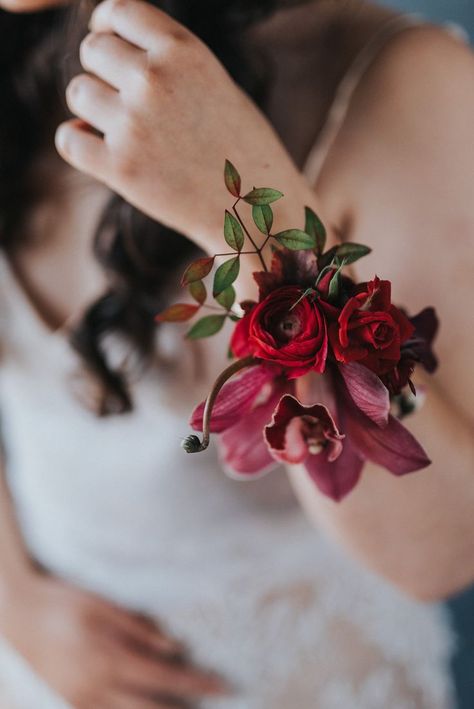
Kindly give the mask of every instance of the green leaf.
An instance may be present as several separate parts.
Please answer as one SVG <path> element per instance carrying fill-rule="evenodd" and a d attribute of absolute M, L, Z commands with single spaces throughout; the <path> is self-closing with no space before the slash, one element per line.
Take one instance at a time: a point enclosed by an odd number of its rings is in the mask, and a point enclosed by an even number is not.
<path fill-rule="evenodd" d="M 306 206 L 305 209 L 305 232 L 309 234 L 315 238 L 316 246 L 316 250 L 319 255 L 323 253 L 326 242 L 327 235 L 326 230 L 324 225 L 316 213 L 310 208 Z"/>
<path fill-rule="evenodd" d="M 294 309 L 303 299 L 312 294 L 316 294 L 313 288 L 307 288 L 298 299 L 290 308 L 290 311 Z"/>
<path fill-rule="evenodd" d="M 213 267 L 215 257 L 206 257 L 195 260 L 187 267 L 181 279 L 181 285 L 185 287 L 191 283 L 203 279 L 209 274 Z"/>
<path fill-rule="evenodd" d="M 234 314 L 230 314 L 229 317 L 232 322 L 236 323 L 240 321 L 241 319 L 240 317 Z"/>
<path fill-rule="evenodd" d="M 225 315 L 212 315 L 206 316 L 197 321 L 185 336 L 189 339 L 198 339 L 212 336 L 221 330 L 223 326 L 227 316 Z"/>
<path fill-rule="evenodd" d="M 343 260 L 335 272 L 330 282 L 328 292 L 328 297 L 331 302 L 337 300 L 339 293 L 341 272 L 344 266 L 347 265 L 345 259 Z"/>
<path fill-rule="evenodd" d="M 189 289 L 190 294 L 193 298 L 195 300 L 202 305 L 205 303 L 207 296 L 207 291 L 205 286 L 202 281 L 195 281 L 190 284 Z"/>
<path fill-rule="evenodd" d="M 177 303 L 169 307 L 156 316 L 156 322 L 183 322 L 189 320 L 196 314 L 200 307 L 199 305 Z"/>
<path fill-rule="evenodd" d="M 278 242 L 285 247 L 291 250 L 300 250 L 313 249 L 317 243 L 315 237 L 299 229 L 290 229 L 278 233 L 274 236 Z"/>
<path fill-rule="evenodd" d="M 225 240 L 230 247 L 236 251 L 240 252 L 244 244 L 244 234 L 241 226 L 238 220 L 227 210 L 225 211 L 224 232 Z"/>
<path fill-rule="evenodd" d="M 228 190 L 233 196 L 238 197 L 240 196 L 241 184 L 241 178 L 236 168 L 230 161 L 226 159 L 225 164 L 224 177 L 226 186 Z"/>
<path fill-rule="evenodd" d="M 240 258 L 238 255 L 223 263 L 217 270 L 214 277 L 213 290 L 213 296 L 216 297 L 232 284 L 238 276 L 240 268 Z"/>
<path fill-rule="evenodd" d="M 337 252 L 337 257 L 344 259 L 346 265 L 350 264 L 355 262 L 361 258 L 371 253 L 371 249 L 368 247 L 360 244 L 352 243 L 345 243 L 338 247 Z"/>
<path fill-rule="evenodd" d="M 246 202 L 252 205 L 261 206 L 267 205 L 283 197 L 283 193 L 277 190 L 270 188 L 254 188 L 253 190 L 246 194 L 243 198 Z"/>
<path fill-rule="evenodd" d="M 336 255 L 337 251 L 339 247 L 337 246 L 332 247 L 322 255 L 318 257 L 318 266 L 320 270 L 321 270 L 332 264 Z"/>
<path fill-rule="evenodd" d="M 233 286 L 230 286 L 216 296 L 216 301 L 223 307 L 227 310 L 231 309 L 234 303 L 236 298 L 236 294 L 235 290 Z"/>
<path fill-rule="evenodd" d="M 265 205 L 253 205 L 252 210 L 252 215 L 254 222 L 257 227 L 263 234 L 267 235 L 270 233 L 273 223 L 273 211 L 269 205 L 263 204 Z"/>

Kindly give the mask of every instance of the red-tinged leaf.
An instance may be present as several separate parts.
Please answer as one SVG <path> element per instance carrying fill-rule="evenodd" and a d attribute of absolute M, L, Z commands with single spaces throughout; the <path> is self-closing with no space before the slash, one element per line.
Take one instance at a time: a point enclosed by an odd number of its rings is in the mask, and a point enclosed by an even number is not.
<path fill-rule="evenodd" d="M 228 190 L 233 196 L 238 197 L 240 196 L 241 184 L 241 178 L 237 170 L 233 164 L 229 160 L 225 160 L 225 164 L 224 177 L 226 186 Z"/>
<path fill-rule="evenodd" d="M 227 210 L 225 211 L 224 232 L 225 240 L 230 247 L 236 251 L 240 252 L 244 244 L 244 234 L 241 226 L 237 219 Z"/>
<path fill-rule="evenodd" d="M 200 306 L 191 304 L 185 304 L 179 303 L 171 306 L 156 316 L 156 322 L 183 322 L 192 318 L 199 310 Z"/>
<path fill-rule="evenodd" d="M 283 197 L 283 193 L 275 189 L 262 187 L 263 188 L 254 188 L 254 189 L 248 193 L 243 197 L 244 201 L 252 205 L 262 206 L 267 205 Z"/>
<path fill-rule="evenodd" d="M 197 321 L 185 336 L 189 339 L 199 339 L 211 336 L 215 334 L 221 330 L 228 315 L 212 315 L 206 316 Z"/>
<path fill-rule="evenodd" d="M 207 298 L 207 291 L 203 281 L 199 281 L 195 281 L 190 284 L 189 289 L 190 294 L 200 305 L 204 304 Z"/>
<path fill-rule="evenodd" d="M 213 267 L 215 257 L 203 257 L 192 262 L 186 269 L 181 280 L 181 285 L 185 287 L 196 281 L 202 280 L 204 278 L 209 274 Z"/>

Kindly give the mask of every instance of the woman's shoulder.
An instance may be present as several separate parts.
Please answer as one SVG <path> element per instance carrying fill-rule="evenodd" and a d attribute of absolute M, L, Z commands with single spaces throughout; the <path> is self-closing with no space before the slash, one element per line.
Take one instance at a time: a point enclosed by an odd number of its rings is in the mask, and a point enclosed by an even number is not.
<path fill-rule="evenodd" d="M 382 157 L 394 152 L 407 163 L 415 162 L 421 154 L 430 162 L 444 158 L 448 161 L 458 153 L 466 155 L 473 152 L 472 129 L 474 117 L 474 54 L 466 42 L 449 29 L 426 23 L 416 23 L 388 39 L 362 77 L 354 94 L 332 158 L 335 163 L 345 154 L 342 166 L 347 165 L 347 156 L 372 159 L 379 153 Z"/>
<path fill-rule="evenodd" d="M 368 244 L 374 252 L 360 267 L 360 275 L 371 278 L 376 272 L 392 281 L 396 300 L 407 305 L 415 312 L 432 303 L 440 314 L 441 326 L 437 347 L 442 366 L 439 376 L 462 408 L 466 392 L 474 396 L 473 381 L 466 381 L 469 366 L 468 355 L 474 345 L 473 334 L 466 326 L 465 308 L 472 300 L 472 244 L 474 232 L 474 143 L 472 136 L 474 121 L 474 57 L 469 47 L 446 30 L 429 25 L 421 25 L 400 33 L 386 45 L 359 84 L 343 126 L 329 157 L 318 186 L 329 214 L 351 240 Z"/>
<path fill-rule="evenodd" d="M 355 112 L 360 109 L 362 104 L 376 115 L 383 115 L 386 129 L 400 124 L 407 130 L 410 126 L 413 135 L 426 132 L 432 123 L 444 126 L 446 134 L 459 123 L 461 113 L 465 117 L 474 111 L 474 55 L 469 46 L 459 34 L 446 27 L 440 27 L 426 23 L 413 25 L 393 38 L 384 48 L 361 84 L 358 99 L 353 106 Z M 418 115 L 420 120 L 413 120 Z"/>
<path fill-rule="evenodd" d="M 400 228 L 404 219 L 411 217 L 413 227 L 424 216 L 426 226 L 434 217 L 445 230 L 450 225 L 459 234 L 474 234 L 474 142 L 471 135 L 474 122 L 474 54 L 467 44 L 446 29 L 429 24 L 416 24 L 393 37 L 386 43 L 358 83 L 343 124 L 329 154 L 318 182 L 320 197 L 329 215 L 336 222 L 355 223 L 367 213 L 379 214 L 382 203 Z"/>

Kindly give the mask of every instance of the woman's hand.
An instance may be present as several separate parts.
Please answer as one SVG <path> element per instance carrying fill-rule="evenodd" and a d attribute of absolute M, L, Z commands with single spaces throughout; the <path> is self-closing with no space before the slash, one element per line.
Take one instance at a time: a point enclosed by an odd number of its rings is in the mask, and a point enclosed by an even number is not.
<path fill-rule="evenodd" d="M 0 631 L 50 687 L 77 709 L 151 709 L 176 707 L 178 702 L 209 695 L 223 694 L 225 690 L 222 682 L 213 675 L 194 668 L 185 661 L 182 645 L 166 635 L 152 622 L 116 607 L 97 597 L 50 577 L 33 573 L 21 587 L 10 593 L 0 609 Z"/>
<path fill-rule="evenodd" d="M 105 0 L 94 10 L 90 25 L 92 31 L 82 42 L 80 54 L 85 73 L 74 78 L 67 89 L 67 103 L 78 118 L 62 124 L 58 129 L 56 141 L 59 152 L 73 166 L 105 183 L 142 211 L 190 237 L 206 250 L 220 250 L 224 208 L 229 203 L 223 180 L 224 161 L 227 157 L 258 186 L 272 186 L 298 198 L 300 208 L 314 196 L 265 117 L 233 80 L 209 48 L 188 29 L 157 8 L 139 0 Z"/>

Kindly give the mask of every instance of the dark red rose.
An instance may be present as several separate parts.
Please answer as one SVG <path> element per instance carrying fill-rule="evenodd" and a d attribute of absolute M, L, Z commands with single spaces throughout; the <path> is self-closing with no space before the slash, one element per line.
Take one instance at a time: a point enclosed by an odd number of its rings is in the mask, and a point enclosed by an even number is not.
<path fill-rule="evenodd" d="M 390 372 L 401 359 L 401 345 L 410 338 L 414 331 L 414 327 L 403 313 L 391 303 L 391 285 L 389 281 L 382 281 L 376 277 L 373 281 L 359 285 L 356 294 L 349 299 L 341 311 L 336 322 L 330 323 L 329 336 L 336 360 L 344 363 L 358 361 L 379 375 Z"/>
<path fill-rule="evenodd" d="M 236 326 L 231 342 L 232 352 L 239 357 L 251 355 L 284 367 L 287 371 L 288 378 L 293 379 L 301 376 L 312 370 L 319 372 L 324 371 L 328 348 L 327 328 L 325 318 L 317 303 L 310 297 L 304 297 L 297 303 L 304 291 L 298 286 L 284 286 L 273 291 L 242 318 Z"/>
<path fill-rule="evenodd" d="M 411 380 L 416 364 L 421 364 L 425 370 L 432 374 L 436 371 L 438 364 L 437 358 L 431 349 L 438 330 L 439 322 L 435 310 L 431 308 L 426 308 L 417 315 L 409 319 L 414 331 L 401 348 L 401 357 L 399 363 L 381 377 L 390 394 L 399 395 L 407 383 L 415 394 L 415 389 Z"/>

